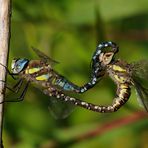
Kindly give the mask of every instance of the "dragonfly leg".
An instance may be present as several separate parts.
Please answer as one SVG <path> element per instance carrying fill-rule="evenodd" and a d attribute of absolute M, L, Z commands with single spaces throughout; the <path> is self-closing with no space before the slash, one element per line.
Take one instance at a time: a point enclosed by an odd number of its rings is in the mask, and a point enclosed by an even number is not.
<path fill-rule="evenodd" d="M 15 93 L 19 93 L 18 92 L 20 89 L 23 83 L 23 79 L 20 79 L 13 87 Z"/>
<path fill-rule="evenodd" d="M 86 102 L 79 99 L 74 98 L 66 95 L 62 92 L 53 88 L 47 88 L 49 89 L 45 89 L 44 92 L 45 94 L 50 96 L 55 97 L 60 100 L 66 102 L 72 103 L 73 105 L 83 107 L 83 108 L 97 112 L 104 113 L 108 113 L 117 111 L 128 99 L 129 98 L 115 98 L 115 99 L 112 104 L 112 105 L 105 106 L 101 106 Z"/>
<path fill-rule="evenodd" d="M 19 101 L 23 101 L 28 88 L 28 87 L 30 83 L 30 81 L 28 81 L 25 87 L 20 96 L 20 97 L 17 98 L 18 103 Z"/>
<path fill-rule="evenodd" d="M 4 65 L 0 63 L 0 65 L 4 67 L 10 76 L 15 80 L 17 79 L 13 76 L 16 75 L 16 74 L 11 73 L 8 68 Z"/>
<path fill-rule="evenodd" d="M 2 102 L 0 102 L 0 104 L 4 103 L 5 102 L 18 102 L 23 101 L 26 93 L 29 85 L 31 83 L 28 81 L 20 96 L 17 98 L 15 99 L 17 100 L 5 100 Z"/>
<path fill-rule="evenodd" d="M 5 86 L 6 88 L 14 93 L 18 93 L 18 92 L 20 89 L 23 83 L 23 79 L 20 79 L 12 88 L 8 86 L 7 85 L 7 84 Z M 5 81 L 1 80 L 0 81 L 3 81 L 1 82 L 6 83 Z"/>

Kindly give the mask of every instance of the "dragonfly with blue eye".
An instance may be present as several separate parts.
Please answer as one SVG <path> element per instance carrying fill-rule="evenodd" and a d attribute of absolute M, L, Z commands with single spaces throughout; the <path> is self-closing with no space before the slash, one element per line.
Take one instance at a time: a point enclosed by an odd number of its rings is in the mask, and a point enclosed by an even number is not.
<path fill-rule="evenodd" d="M 118 47 L 115 43 L 111 42 L 103 42 L 97 46 L 96 50 L 93 55 L 92 59 L 91 70 L 91 77 L 90 82 L 86 83 L 84 86 L 80 87 L 67 80 L 67 79 L 59 74 L 53 69 L 53 64 L 56 62 L 37 49 L 33 48 L 33 49 L 41 59 L 39 60 L 18 59 L 17 59 L 12 62 L 12 75 L 18 75 L 22 79 L 14 86 L 19 86 L 20 89 L 23 79 L 27 80 L 26 86 L 18 101 L 23 100 L 25 94 L 30 83 L 33 82 L 42 87 L 42 91 L 47 95 L 61 101 L 70 103 L 76 106 L 79 106 L 93 111 L 100 112 L 114 112 L 118 110 L 122 106 L 126 103 L 130 96 L 131 92 L 131 86 L 134 86 L 139 97 L 140 102 L 145 108 L 148 112 L 148 104 L 147 100 L 148 94 L 148 89 L 144 88 L 141 83 L 140 79 L 147 80 L 148 65 L 148 61 L 146 60 L 129 64 L 121 60 L 116 60 L 114 56 L 119 51 Z M 83 101 L 67 95 L 66 94 L 67 91 L 71 91 L 77 93 L 83 93 L 97 84 L 105 74 L 108 74 L 113 80 L 117 86 L 116 96 L 112 104 L 107 106 L 103 106 L 97 105 Z M 51 99 L 54 101 L 55 99 Z"/>
<path fill-rule="evenodd" d="M 63 76 L 56 72 L 53 68 L 54 66 L 57 62 L 53 60 L 37 49 L 36 48 L 32 48 L 34 52 L 38 55 L 40 59 L 38 60 L 30 60 L 23 58 L 14 59 L 12 62 L 11 67 L 11 72 L 5 67 L 8 73 L 14 78 L 17 76 L 21 79 L 15 84 L 13 88 L 6 87 L 10 90 L 17 93 L 21 88 L 24 80 L 28 81 L 25 87 L 21 94 L 17 99 L 18 100 L 5 100 L 5 102 L 18 102 L 23 100 L 26 93 L 28 87 L 31 82 L 35 83 L 41 87 L 43 92 L 48 95 L 50 96 L 54 96 L 55 98 L 50 101 L 50 110 L 51 110 L 56 113 L 56 109 L 53 108 L 60 108 L 60 106 L 55 105 L 59 103 L 56 98 L 60 99 L 58 94 L 57 96 L 54 95 L 58 93 L 56 92 L 65 92 L 69 91 L 77 93 L 83 93 L 94 86 L 101 78 L 101 75 L 96 77 L 94 70 L 92 65 L 92 72 L 91 77 L 89 82 L 84 85 L 80 87 L 76 85 L 68 80 Z M 68 97 L 66 97 L 65 101 L 67 102 L 72 102 L 73 104 L 73 99 L 70 99 L 67 101 Z M 72 108 L 68 103 L 65 108 Z M 68 113 L 65 114 L 67 114 L 71 111 L 63 111 Z M 84 104 L 84 101 L 82 101 L 81 100 L 82 104 Z M 50 94 L 47 93 L 49 90 Z M 81 101 L 79 99 L 78 102 L 80 102 Z M 66 109 L 69 110 L 73 110 L 71 109 Z M 74 103 L 75 105 L 78 103 Z M 60 115 L 56 115 L 54 116 L 58 116 Z"/>

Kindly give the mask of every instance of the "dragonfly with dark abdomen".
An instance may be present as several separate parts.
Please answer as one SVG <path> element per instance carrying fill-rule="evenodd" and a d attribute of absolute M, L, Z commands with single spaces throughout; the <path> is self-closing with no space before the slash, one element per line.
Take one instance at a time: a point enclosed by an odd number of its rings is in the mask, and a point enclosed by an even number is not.
<path fill-rule="evenodd" d="M 111 42 L 103 42 L 97 46 L 96 50 L 93 55 L 92 59 L 91 70 L 91 77 L 90 82 L 86 83 L 84 86 L 80 87 L 69 81 L 64 77 L 59 74 L 53 69 L 53 64 L 56 62 L 37 49 L 33 48 L 33 49 L 37 54 L 40 58 L 40 60 L 17 59 L 13 60 L 12 65 L 12 75 L 17 75 L 22 79 L 15 85 L 20 87 L 24 78 L 27 82 L 27 83 L 21 96 L 19 102 L 23 99 L 26 92 L 29 84 L 33 82 L 42 87 L 42 91 L 47 95 L 55 98 L 60 101 L 67 102 L 76 106 L 78 106 L 94 111 L 103 113 L 104 112 L 114 112 L 116 111 L 127 102 L 130 96 L 131 92 L 131 87 L 134 86 L 135 88 L 141 103 L 145 108 L 148 112 L 148 89 L 144 88 L 141 83 L 140 78 L 147 80 L 148 76 L 148 61 L 146 60 L 129 64 L 126 62 L 115 58 L 115 54 L 119 51 L 118 47 L 115 43 Z M 117 86 L 116 96 L 113 101 L 112 105 L 103 106 L 92 104 L 76 98 L 68 96 L 66 92 L 69 91 L 77 93 L 81 93 L 86 91 L 97 84 L 106 73 L 114 81 Z"/>
<path fill-rule="evenodd" d="M 147 112 L 148 110 L 148 89 L 143 86 L 141 82 L 142 82 L 142 80 L 147 82 L 148 84 L 148 60 L 143 60 L 136 62 L 131 63 L 129 64 L 126 62 L 122 60 L 118 59 L 116 60 L 114 56 L 119 51 L 118 47 L 115 43 L 111 42 L 106 42 L 99 44 L 92 58 L 92 76 L 95 83 L 92 83 L 95 85 L 98 81 L 101 78 L 106 74 L 114 81 L 117 86 L 116 95 L 111 105 L 104 106 L 96 105 L 74 98 L 67 96 L 60 91 L 61 92 L 53 90 L 55 89 L 49 90 L 49 89 L 45 91 L 45 94 L 47 94 L 51 96 L 57 97 L 64 101 L 71 102 L 76 105 L 79 106 L 83 107 L 90 110 L 103 113 L 114 112 L 116 111 L 127 102 L 131 94 L 131 86 L 135 87 L 137 94 L 139 102 L 144 107 Z"/>
<path fill-rule="evenodd" d="M 101 78 L 106 74 L 114 81 L 117 86 L 116 96 L 114 99 L 112 104 L 107 106 L 94 106 L 90 105 L 90 106 L 86 103 L 87 108 L 95 111 L 100 112 L 114 112 L 116 111 L 127 102 L 131 94 L 131 86 L 135 87 L 140 104 L 148 111 L 148 89 L 146 88 L 142 85 L 142 81 L 145 81 L 145 83 L 148 83 L 148 60 L 143 60 L 136 62 L 130 63 L 130 64 L 122 60 L 119 59 L 115 60 L 114 55 L 119 51 L 117 46 L 115 43 L 111 42 L 104 42 L 98 46 L 92 58 L 93 65 L 92 66 L 93 71 L 95 72 L 94 76 L 94 80 L 96 75 L 96 79 L 100 78 L 101 74 Z M 112 47 L 109 50 L 108 47 Z"/>

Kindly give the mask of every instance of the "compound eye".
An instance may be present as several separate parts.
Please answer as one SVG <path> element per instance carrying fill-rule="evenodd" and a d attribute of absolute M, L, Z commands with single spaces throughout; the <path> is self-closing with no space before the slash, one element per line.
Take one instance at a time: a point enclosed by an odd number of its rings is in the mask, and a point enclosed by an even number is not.
<path fill-rule="evenodd" d="M 18 71 L 21 69 L 21 66 L 18 64 L 17 63 L 16 68 Z"/>
<path fill-rule="evenodd" d="M 29 60 L 25 59 L 20 59 L 16 60 L 13 60 L 12 63 L 12 67 L 11 65 L 12 71 L 14 74 L 19 74 L 28 64 Z"/>

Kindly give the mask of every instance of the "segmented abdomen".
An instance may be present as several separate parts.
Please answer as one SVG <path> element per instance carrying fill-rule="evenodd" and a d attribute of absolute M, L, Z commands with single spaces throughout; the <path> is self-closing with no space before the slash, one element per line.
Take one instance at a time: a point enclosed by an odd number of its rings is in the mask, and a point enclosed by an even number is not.
<path fill-rule="evenodd" d="M 112 104 L 115 111 L 118 110 L 121 106 L 127 102 L 131 94 L 131 89 L 128 83 L 124 83 L 119 85 L 118 86 L 116 94 L 117 95 L 113 102 L 113 104 Z"/>

